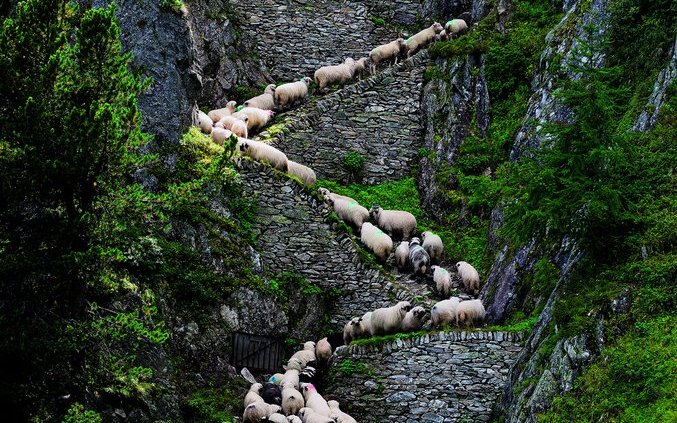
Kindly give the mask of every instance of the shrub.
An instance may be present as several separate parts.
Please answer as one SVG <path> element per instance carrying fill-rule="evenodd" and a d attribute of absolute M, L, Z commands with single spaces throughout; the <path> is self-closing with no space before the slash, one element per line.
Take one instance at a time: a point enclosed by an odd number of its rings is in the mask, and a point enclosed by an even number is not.
<path fill-rule="evenodd" d="M 351 151 L 346 154 L 344 158 L 344 166 L 353 177 L 355 177 L 360 174 L 364 166 L 366 159 L 361 153 L 355 151 Z"/>

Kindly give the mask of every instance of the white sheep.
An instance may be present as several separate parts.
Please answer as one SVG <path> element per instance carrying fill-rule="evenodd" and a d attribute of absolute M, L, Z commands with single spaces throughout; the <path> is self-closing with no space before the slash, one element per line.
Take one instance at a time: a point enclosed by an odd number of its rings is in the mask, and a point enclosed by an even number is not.
<path fill-rule="evenodd" d="M 346 413 L 340 410 L 338 401 L 334 400 L 327 401 L 331 411 L 330 417 L 336 421 L 336 423 L 357 423 L 356 420 Z"/>
<path fill-rule="evenodd" d="M 286 172 L 288 167 L 288 160 L 286 155 L 277 149 L 263 142 L 255 141 L 246 139 L 242 141 L 239 146 L 240 151 L 242 155 L 248 156 L 258 161 L 268 162 L 272 167 L 283 172 Z"/>
<path fill-rule="evenodd" d="M 360 322 L 360 318 L 354 317 L 349 321 L 345 324 L 343 332 L 343 340 L 345 345 L 349 345 L 352 340 L 356 339 L 361 333 Z"/>
<path fill-rule="evenodd" d="M 440 301 L 434 305 L 431 310 L 431 315 L 432 325 L 435 327 L 439 327 L 445 324 L 454 322 L 456 319 L 456 310 L 461 300 L 457 297 L 452 297 L 448 299 Z"/>
<path fill-rule="evenodd" d="M 274 94 L 276 89 L 276 84 L 270 84 L 265 88 L 264 93 L 247 100 L 243 103 L 244 107 L 251 107 L 258 108 L 264 110 L 273 110 L 275 106 Z"/>
<path fill-rule="evenodd" d="M 201 131 L 206 134 L 210 134 L 212 130 L 213 126 L 213 121 L 208 115 L 203 112 L 195 105 L 193 108 L 193 116 L 192 114 L 193 125 L 199 127 Z"/>
<path fill-rule="evenodd" d="M 287 416 L 288 423 L 303 423 L 303 421 L 297 416 Z"/>
<path fill-rule="evenodd" d="M 311 341 L 307 341 L 309 342 L 304 343 L 304 347 L 302 350 L 298 351 L 292 355 L 291 359 L 295 359 L 299 361 L 304 368 L 307 364 L 316 360 L 315 350 L 316 348 L 315 342 Z"/>
<path fill-rule="evenodd" d="M 481 300 L 476 299 L 474 300 L 463 301 L 456 307 L 456 325 L 462 324 L 471 325 L 475 322 L 480 322 L 484 320 L 486 312 Z"/>
<path fill-rule="evenodd" d="M 243 422 L 257 423 L 263 421 L 273 414 L 281 410 L 281 406 L 267 404 L 263 400 L 252 403 L 246 406 L 243 415 Z"/>
<path fill-rule="evenodd" d="M 417 224 L 416 218 L 410 212 L 395 210 L 386 210 L 381 208 L 379 204 L 374 204 L 369 211 L 369 214 L 378 227 L 388 234 L 393 237 L 400 237 L 404 240 L 408 239 L 415 231 Z"/>
<path fill-rule="evenodd" d="M 361 76 L 365 73 L 366 66 L 368 59 L 367 57 L 363 57 L 356 61 L 355 64 L 353 72 L 353 77 L 358 76 L 361 80 Z"/>
<path fill-rule="evenodd" d="M 436 34 L 440 32 L 444 29 L 440 23 L 436 22 L 429 27 L 423 30 L 408 38 L 405 42 L 406 49 L 407 53 L 407 58 L 409 58 L 421 49 L 425 47 L 434 40 Z"/>
<path fill-rule="evenodd" d="M 281 380 L 281 385 L 284 386 L 289 385 L 295 387 L 297 390 L 299 387 L 299 375 L 303 368 L 303 366 L 299 360 L 291 358 L 285 367 L 285 372 Z"/>
<path fill-rule="evenodd" d="M 440 237 L 432 232 L 428 231 L 422 232 L 422 239 L 423 241 L 422 246 L 426 251 L 429 255 L 431 259 L 431 263 L 439 263 L 442 257 L 444 249 L 443 243 Z"/>
<path fill-rule="evenodd" d="M 306 408 L 311 408 L 314 412 L 327 417 L 332 413 L 325 399 L 318 393 L 316 389 L 312 383 L 302 384 L 302 390 L 305 400 Z"/>
<path fill-rule="evenodd" d="M 305 406 L 304 398 L 300 391 L 298 391 L 292 383 L 283 385 L 282 391 L 282 409 L 285 415 L 297 414 L 301 408 Z"/>
<path fill-rule="evenodd" d="M 244 116 L 248 117 L 247 122 L 247 126 L 249 130 L 256 130 L 265 126 L 271 120 L 275 113 L 271 110 L 264 110 L 259 108 L 253 107 L 245 107 L 232 114 L 233 117 L 240 118 Z"/>
<path fill-rule="evenodd" d="M 435 283 L 438 293 L 443 297 L 448 297 L 452 288 L 452 281 L 451 274 L 445 269 L 436 265 L 430 266 L 433 271 L 433 279 Z"/>
<path fill-rule="evenodd" d="M 248 405 L 258 401 L 264 401 L 260 395 L 260 391 L 262 387 L 262 383 L 255 383 L 251 385 L 249 390 L 245 396 L 244 401 L 244 407 L 248 406 Z"/>
<path fill-rule="evenodd" d="M 421 329 L 423 322 L 424 317 L 426 313 L 424 308 L 421 306 L 416 306 L 407 312 L 401 324 L 401 332 L 408 332 L 415 331 Z"/>
<path fill-rule="evenodd" d="M 355 69 L 355 61 L 351 58 L 346 58 L 344 62 L 339 65 L 323 66 L 316 70 L 314 74 L 314 80 L 317 85 L 317 91 L 321 91 L 329 85 L 336 84 L 342 85 L 354 77 Z"/>
<path fill-rule="evenodd" d="M 372 322 L 373 312 L 370 311 L 365 313 L 360 320 L 360 327 L 361 331 L 359 335 L 361 337 L 368 338 L 374 335 L 374 331 Z"/>
<path fill-rule="evenodd" d="M 273 375 L 268 379 L 268 382 L 273 383 L 277 385 L 281 385 L 284 374 L 281 373 L 277 373 Z"/>
<path fill-rule="evenodd" d="M 373 311 L 371 317 L 371 324 L 373 335 L 384 335 L 394 333 L 396 333 L 401 327 L 402 322 L 408 311 L 412 308 L 410 303 L 407 301 L 402 301 L 391 307 L 380 308 Z"/>
<path fill-rule="evenodd" d="M 452 19 L 445 24 L 445 31 L 450 39 L 454 39 L 458 37 L 468 31 L 468 26 L 464 19 Z"/>
<path fill-rule="evenodd" d="M 214 127 L 217 128 L 230 129 L 235 121 L 239 119 L 231 115 L 226 115 L 228 116 L 225 116 L 220 120 L 218 122 L 214 123 Z"/>
<path fill-rule="evenodd" d="M 444 30 L 439 33 L 435 35 L 435 41 L 447 41 L 449 38 L 446 32 L 446 30 Z"/>
<path fill-rule="evenodd" d="M 328 197 L 333 198 L 343 198 L 348 200 L 352 200 L 352 198 L 335 193 L 330 192 L 328 189 L 322 187 L 317 190 L 325 201 Z"/>
<path fill-rule="evenodd" d="M 275 100 L 279 109 L 283 109 L 299 101 L 303 101 L 308 94 L 308 87 L 311 82 L 311 78 L 305 77 L 299 81 L 291 83 L 286 83 L 278 86 L 275 91 Z"/>
<path fill-rule="evenodd" d="M 409 259 L 415 273 L 419 273 L 425 275 L 429 269 L 430 263 L 430 258 L 428 254 L 422 246 L 420 240 L 415 237 L 410 240 L 409 246 Z"/>
<path fill-rule="evenodd" d="M 390 237 L 378 228 L 369 222 L 364 222 L 361 227 L 361 242 L 375 254 L 381 261 L 386 262 L 393 248 L 393 242 Z"/>
<path fill-rule="evenodd" d="M 219 122 L 223 117 L 231 115 L 235 112 L 237 105 L 236 101 L 231 101 L 226 104 L 226 107 L 209 111 L 208 115 L 213 122 Z"/>
<path fill-rule="evenodd" d="M 409 259 L 409 253 L 410 249 L 408 241 L 402 241 L 398 246 L 395 251 L 395 256 L 398 269 L 402 271 L 409 267 L 410 264 Z"/>
<path fill-rule="evenodd" d="M 310 186 L 314 185 L 316 181 L 316 174 L 311 168 L 290 160 L 287 161 L 288 167 L 287 173 L 294 176 L 298 177 L 305 185 Z"/>
<path fill-rule="evenodd" d="M 479 274 L 475 268 L 465 261 L 461 261 L 456 264 L 457 272 L 463 284 L 466 291 L 475 295 L 479 294 L 480 286 L 480 279 Z"/>
<path fill-rule="evenodd" d="M 233 133 L 228 129 L 224 129 L 219 127 L 214 127 L 211 133 L 211 137 L 214 142 L 219 145 L 223 146 L 226 140 L 230 138 L 230 137 Z"/>
<path fill-rule="evenodd" d="M 332 352 L 332 348 L 326 337 L 320 340 L 319 340 L 316 346 L 315 353 L 317 359 L 322 362 L 327 362 L 331 356 Z"/>
<path fill-rule="evenodd" d="M 241 115 L 235 120 L 231 126 L 230 131 L 239 137 L 244 138 L 248 138 L 248 122 L 249 118 L 245 115 Z"/>
<path fill-rule="evenodd" d="M 268 422 L 279 423 L 287 423 L 287 418 L 283 415 L 279 413 L 272 413 L 267 419 Z"/>
<path fill-rule="evenodd" d="M 337 423 L 328 416 L 323 415 L 316 412 L 312 409 L 308 407 L 304 407 L 299 411 L 299 415 L 303 423 Z"/>
<path fill-rule="evenodd" d="M 331 193 L 325 196 L 325 202 L 332 207 L 337 216 L 346 223 L 353 226 L 356 229 L 361 229 L 363 223 L 369 219 L 369 213 L 367 209 L 362 206 L 350 197 L 341 196 L 337 194 Z"/>
<path fill-rule="evenodd" d="M 385 61 L 394 60 L 394 64 L 397 64 L 398 57 L 402 54 L 405 48 L 405 41 L 401 38 L 399 38 L 387 44 L 378 46 L 371 50 L 369 57 L 371 64 L 371 73 L 375 74 L 378 63 Z"/>

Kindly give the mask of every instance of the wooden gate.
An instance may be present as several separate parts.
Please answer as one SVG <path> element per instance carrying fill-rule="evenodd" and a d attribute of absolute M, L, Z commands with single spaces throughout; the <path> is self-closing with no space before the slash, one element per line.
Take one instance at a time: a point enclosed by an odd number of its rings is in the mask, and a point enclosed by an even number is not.
<path fill-rule="evenodd" d="M 245 367 L 256 370 L 271 372 L 281 372 L 281 361 L 283 353 L 283 348 L 281 340 L 265 336 L 240 333 L 233 333 L 233 365 L 238 368 Z"/>

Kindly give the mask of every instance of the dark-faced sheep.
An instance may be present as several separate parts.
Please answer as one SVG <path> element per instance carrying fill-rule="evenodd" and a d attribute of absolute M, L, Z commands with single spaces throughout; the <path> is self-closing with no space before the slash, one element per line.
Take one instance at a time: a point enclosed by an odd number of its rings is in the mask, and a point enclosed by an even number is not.
<path fill-rule="evenodd" d="M 486 312 L 481 300 L 477 299 L 475 300 L 471 300 L 460 302 L 456 308 L 456 325 L 464 324 L 465 326 L 472 325 L 476 322 L 481 322 L 485 319 Z"/>
<path fill-rule="evenodd" d="M 434 305 L 431 310 L 431 318 L 433 327 L 439 327 L 446 324 L 455 322 L 456 318 L 456 309 L 460 302 L 459 297 L 452 297 L 450 298 L 439 302 Z"/>
<path fill-rule="evenodd" d="M 410 266 L 409 258 L 409 254 L 410 250 L 409 243 L 408 241 L 402 241 L 398 246 L 395 251 L 396 264 L 399 270 L 402 271 L 406 269 Z"/>
<path fill-rule="evenodd" d="M 251 107 L 258 108 L 264 110 L 273 110 L 275 106 L 274 94 L 276 89 L 276 84 L 270 84 L 265 88 L 264 93 L 247 100 L 242 104 L 246 107 Z"/>
<path fill-rule="evenodd" d="M 382 208 L 378 204 L 374 204 L 369 211 L 370 216 L 376 224 L 381 229 L 392 237 L 396 238 L 400 238 L 404 240 L 408 239 L 415 231 L 417 224 L 416 218 L 410 212 L 395 210 L 386 210 Z"/>
<path fill-rule="evenodd" d="M 456 264 L 457 272 L 464 286 L 465 291 L 476 296 L 479 292 L 480 288 L 480 279 L 479 274 L 475 268 L 465 261 L 461 261 Z"/>
<path fill-rule="evenodd" d="M 371 323 L 373 334 L 378 336 L 395 333 L 400 329 L 403 320 L 407 312 L 412 308 L 410 303 L 407 301 L 402 301 L 395 305 L 390 307 L 376 309 L 372 312 Z"/>
<path fill-rule="evenodd" d="M 440 237 L 432 232 L 428 231 L 422 233 L 422 246 L 426 251 L 429 255 L 431 259 L 431 263 L 439 263 L 442 257 L 444 249 L 443 243 Z"/>
<path fill-rule="evenodd" d="M 282 394 L 281 389 L 278 385 L 270 382 L 268 382 L 261 384 L 263 385 L 260 391 L 260 395 L 266 403 L 270 404 L 281 405 L 282 398 Z"/>
<path fill-rule="evenodd" d="M 433 271 L 433 279 L 435 283 L 438 293 L 443 297 L 448 297 L 451 291 L 452 287 L 452 281 L 451 274 L 445 269 L 436 265 L 430 266 Z"/>
<path fill-rule="evenodd" d="M 231 101 L 226 104 L 226 107 L 209 111 L 208 115 L 213 122 L 219 122 L 223 117 L 231 115 L 235 112 L 237 105 L 236 101 Z"/>
<path fill-rule="evenodd" d="M 316 181 L 316 175 L 314 171 L 310 168 L 306 166 L 290 160 L 288 160 L 288 167 L 287 174 L 295 176 L 300 179 L 302 183 L 308 186 L 314 185 Z"/>
<path fill-rule="evenodd" d="M 409 254 L 409 258 L 412 268 L 413 266 L 414 273 L 424 275 L 426 274 L 430 267 L 430 258 L 428 254 L 422 246 L 418 238 L 415 237 L 410 240 L 409 246 L 410 247 Z"/>
<path fill-rule="evenodd" d="M 339 406 L 339 402 L 335 400 L 327 401 L 331 411 L 330 417 L 336 421 L 336 423 L 357 423 L 357 421 L 345 412 L 341 411 Z"/>
<path fill-rule="evenodd" d="M 392 251 L 393 245 L 392 239 L 380 229 L 369 222 L 364 222 L 361 227 L 361 242 L 375 254 L 382 262 L 386 262 Z"/>
<path fill-rule="evenodd" d="M 407 312 L 401 324 L 401 332 L 408 332 L 415 331 L 421 329 L 424 319 L 425 313 L 426 315 L 425 309 L 421 306 L 416 306 Z"/>
<path fill-rule="evenodd" d="M 468 25 L 464 20 L 460 19 L 452 19 L 445 24 L 445 31 L 449 38 L 453 39 L 457 38 L 468 31 Z"/>
<path fill-rule="evenodd" d="M 404 52 L 405 46 L 405 42 L 401 37 L 391 42 L 377 47 L 371 50 L 369 57 L 371 65 L 371 73 L 373 74 L 376 72 L 377 66 L 380 62 L 393 60 L 396 65 L 399 56 Z"/>
<path fill-rule="evenodd" d="M 308 87 L 311 82 L 311 78 L 305 77 L 299 81 L 291 83 L 286 83 L 278 86 L 275 91 L 275 99 L 279 109 L 283 110 L 292 105 L 305 99 L 308 94 Z"/>
<path fill-rule="evenodd" d="M 314 412 L 327 417 L 332 413 L 326 401 L 317 391 L 314 385 L 310 383 L 302 385 L 302 390 L 305 400 L 306 408 L 311 408 Z"/>
<path fill-rule="evenodd" d="M 250 157 L 257 161 L 270 163 L 269 164 L 274 168 L 283 172 L 286 172 L 288 168 L 288 160 L 286 155 L 274 147 L 262 142 L 250 140 L 244 140 L 239 145 L 240 152 L 242 155 Z"/>
<path fill-rule="evenodd" d="M 407 53 L 407 58 L 409 58 L 416 53 L 421 49 L 426 47 L 429 44 L 435 39 L 435 35 L 440 32 L 444 29 L 440 23 L 436 22 L 429 27 L 408 38 L 405 42 L 406 49 Z"/>

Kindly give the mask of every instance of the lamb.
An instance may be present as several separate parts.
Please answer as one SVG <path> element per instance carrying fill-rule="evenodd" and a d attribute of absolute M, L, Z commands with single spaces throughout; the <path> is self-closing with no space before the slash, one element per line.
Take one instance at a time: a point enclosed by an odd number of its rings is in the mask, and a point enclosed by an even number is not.
<path fill-rule="evenodd" d="M 452 288 L 452 283 L 451 274 L 445 269 L 436 265 L 430 266 L 433 271 L 433 279 L 436 285 L 436 288 L 442 297 L 448 297 Z"/>
<path fill-rule="evenodd" d="M 430 256 L 431 262 L 435 263 L 439 263 L 442 257 L 444 248 L 443 243 L 440 237 L 432 232 L 427 231 L 422 233 L 422 239 L 423 241 L 422 246 Z"/>
<path fill-rule="evenodd" d="M 230 129 L 235 121 L 239 119 L 231 115 L 226 115 L 228 116 L 225 116 L 220 120 L 214 124 L 214 127 L 219 128 Z"/>
<path fill-rule="evenodd" d="M 435 327 L 439 327 L 445 324 L 453 322 L 456 318 L 456 310 L 461 300 L 457 297 L 452 297 L 450 298 L 439 302 L 434 305 L 431 310 L 431 315 L 432 325 Z"/>
<path fill-rule="evenodd" d="M 282 409 L 285 415 L 297 414 L 301 408 L 303 408 L 305 404 L 303 395 L 290 383 L 283 386 L 282 393 L 281 392 L 282 400 Z"/>
<path fill-rule="evenodd" d="M 328 416 L 325 416 L 316 412 L 310 408 L 306 407 L 299 410 L 299 415 L 303 423 L 337 423 Z"/>
<path fill-rule="evenodd" d="M 374 310 L 371 316 L 371 326 L 374 335 L 383 335 L 395 333 L 400 329 L 402 322 L 408 311 L 412 308 L 410 303 L 407 301 L 402 301 L 393 306 Z"/>
<path fill-rule="evenodd" d="M 298 389 L 299 385 L 299 377 L 301 371 L 303 367 L 301 363 L 298 359 L 293 358 L 288 361 L 287 367 L 286 365 L 285 369 L 285 373 L 281 381 L 281 385 L 284 386 L 290 385 Z"/>
<path fill-rule="evenodd" d="M 409 243 L 408 241 L 402 241 L 398 246 L 395 251 L 395 255 L 397 266 L 400 271 L 404 270 L 410 266 L 409 258 L 409 254 L 410 250 Z"/>
<path fill-rule="evenodd" d="M 213 120 L 207 115 L 203 112 L 195 105 L 193 109 L 193 125 L 199 127 L 202 132 L 206 134 L 210 134 L 212 130 L 213 126 Z"/>
<path fill-rule="evenodd" d="M 431 26 L 408 38 L 405 42 L 406 49 L 407 53 L 407 58 L 409 58 L 421 49 L 428 45 L 428 44 L 434 40 L 436 34 L 440 32 L 444 29 L 440 23 L 434 22 Z"/>
<path fill-rule="evenodd" d="M 369 211 L 354 200 L 352 198 L 329 193 L 330 195 L 325 196 L 325 202 L 332 207 L 337 216 L 346 223 L 353 226 L 356 229 L 361 229 L 363 223 L 369 219 Z"/>
<path fill-rule="evenodd" d="M 297 416 L 289 416 L 287 417 L 288 423 L 303 423 L 303 421 Z"/>
<path fill-rule="evenodd" d="M 244 406 L 246 407 L 250 404 L 259 401 L 263 402 L 264 400 L 260 395 L 260 391 L 262 388 L 262 384 L 258 383 L 253 383 L 244 398 Z"/>
<path fill-rule="evenodd" d="M 214 127 L 211 133 L 211 137 L 214 142 L 219 145 L 223 146 L 226 140 L 230 138 L 230 136 L 234 133 L 227 129 L 226 129 L 218 127 Z"/>
<path fill-rule="evenodd" d="M 281 406 L 267 404 L 261 400 L 262 401 L 257 401 L 247 405 L 243 414 L 243 422 L 257 423 L 263 421 L 273 414 L 281 410 Z"/>
<path fill-rule="evenodd" d="M 312 383 L 302 385 L 302 391 L 305 399 L 306 407 L 312 409 L 314 412 L 327 417 L 332 413 L 326 401 L 316 390 Z"/>
<path fill-rule="evenodd" d="M 315 184 L 316 180 L 316 175 L 314 171 L 310 168 L 290 160 L 287 161 L 288 167 L 287 173 L 294 176 L 298 177 L 305 185 L 311 186 Z"/>
<path fill-rule="evenodd" d="M 275 107 L 275 102 L 274 95 L 276 88 L 276 84 L 270 84 L 265 88 L 264 93 L 247 100 L 243 103 L 244 107 L 249 107 L 258 108 L 264 110 L 273 110 Z"/>
<path fill-rule="evenodd" d="M 284 415 L 277 413 L 272 413 L 267 419 L 268 422 L 279 423 L 287 423 L 287 419 Z"/>
<path fill-rule="evenodd" d="M 392 239 L 388 235 L 372 224 L 368 222 L 364 222 L 361 227 L 361 242 L 375 254 L 381 261 L 385 262 L 389 257 L 393 247 Z"/>
<path fill-rule="evenodd" d="M 483 321 L 485 317 L 486 312 L 481 300 L 477 299 L 475 300 L 471 300 L 460 302 L 456 308 L 456 324 L 457 326 L 462 323 L 466 325 L 470 325 L 477 321 Z"/>
<path fill-rule="evenodd" d="M 423 319 L 426 313 L 424 308 L 420 306 L 417 306 L 408 311 L 405 316 L 401 324 L 401 332 L 409 332 L 417 330 L 421 328 L 423 324 Z"/>
<path fill-rule="evenodd" d="M 458 38 L 461 35 L 468 31 L 468 26 L 465 20 L 461 19 L 452 19 L 445 24 L 445 31 L 449 38 L 452 39 Z"/>
<path fill-rule="evenodd" d="M 351 341 L 357 338 L 356 335 L 359 331 L 360 318 L 354 317 L 344 325 L 343 336 L 343 340 L 345 345 L 349 345 Z"/>
<path fill-rule="evenodd" d="M 420 239 L 415 237 L 411 240 L 409 244 L 410 248 L 409 255 L 409 259 L 415 273 L 419 273 L 423 275 L 427 273 L 428 268 L 430 265 L 430 258 L 428 254 L 425 250 L 420 244 Z"/>
<path fill-rule="evenodd" d="M 248 139 L 239 144 L 239 148 L 242 155 L 248 156 L 258 161 L 264 161 L 269 163 L 274 168 L 283 172 L 286 172 L 288 168 L 288 160 L 286 155 L 277 149 L 265 143 L 257 141 L 249 140 Z"/>
<path fill-rule="evenodd" d="M 368 58 L 364 57 L 356 61 L 354 66 L 353 79 L 356 75 L 361 79 L 362 74 L 363 75 L 365 71 Z"/>
<path fill-rule="evenodd" d="M 316 346 L 314 341 L 309 341 L 305 343 L 304 342 L 304 346 L 303 350 L 298 351 L 292 355 L 291 359 L 295 359 L 299 361 L 304 368 L 308 363 L 313 362 L 316 360 L 315 350 Z"/>
<path fill-rule="evenodd" d="M 400 55 L 405 49 L 405 42 L 401 37 L 391 42 L 377 47 L 371 50 L 369 57 L 371 64 L 370 69 L 372 74 L 376 73 L 377 64 L 383 61 L 394 60 L 394 64 L 397 64 L 397 60 Z"/>
<path fill-rule="evenodd" d="M 314 80 L 317 85 L 316 89 L 318 92 L 323 90 L 328 86 L 334 84 L 340 84 L 341 86 L 354 77 L 355 69 L 355 61 L 351 58 L 346 58 L 344 62 L 340 65 L 324 66 L 316 70 L 314 74 Z"/>
<path fill-rule="evenodd" d="M 435 36 L 435 41 L 447 41 L 449 37 L 448 36 L 445 29 Z"/>
<path fill-rule="evenodd" d="M 465 261 L 461 261 L 456 264 L 457 272 L 463 283 L 464 287 L 466 291 L 475 295 L 479 294 L 480 286 L 480 279 L 479 274 L 475 268 Z"/>
<path fill-rule="evenodd" d="M 237 118 L 233 123 L 231 127 L 230 131 L 239 137 L 244 138 L 248 138 L 248 122 L 249 118 L 245 115 Z"/>
<path fill-rule="evenodd" d="M 381 229 L 392 237 L 401 237 L 403 239 L 408 239 L 415 231 L 417 224 L 416 218 L 410 212 L 395 210 L 385 210 L 375 203 L 369 211 L 371 217 L 377 225 Z"/>
<path fill-rule="evenodd" d="M 336 423 L 357 423 L 357 421 L 353 418 L 347 414 L 340 410 L 338 401 L 334 400 L 330 400 L 332 401 L 328 401 L 328 405 L 331 411 L 330 417 L 336 421 Z"/>
<path fill-rule="evenodd" d="M 253 107 L 244 107 L 232 115 L 233 117 L 240 118 L 244 116 L 248 117 L 247 122 L 247 126 L 248 130 L 256 130 L 263 127 L 273 118 L 274 112 L 270 110 L 264 110 L 259 108 Z"/>
<path fill-rule="evenodd" d="M 299 81 L 291 83 L 286 83 L 277 87 L 275 91 L 275 100 L 279 109 L 284 109 L 298 101 L 302 101 L 308 95 L 308 87 L 311 82 L 311 78 L 305 77 Z"/>
<path fill-rule="evenodd" d="M 332 352 L 332 348 L 326 337 L 317 342 L 315 353 L 317 359 L 322 362 L 327 362 L 331 356 Z"/>
<path fill-rule="evenodd" d="M 236 101 L 231 101 L 226 104 L 226 107 L 209 111 L 208 115 L 213 122 L 219 122 L 223 117 L 231 115 L 235 112 L 237 105 Z"/>

